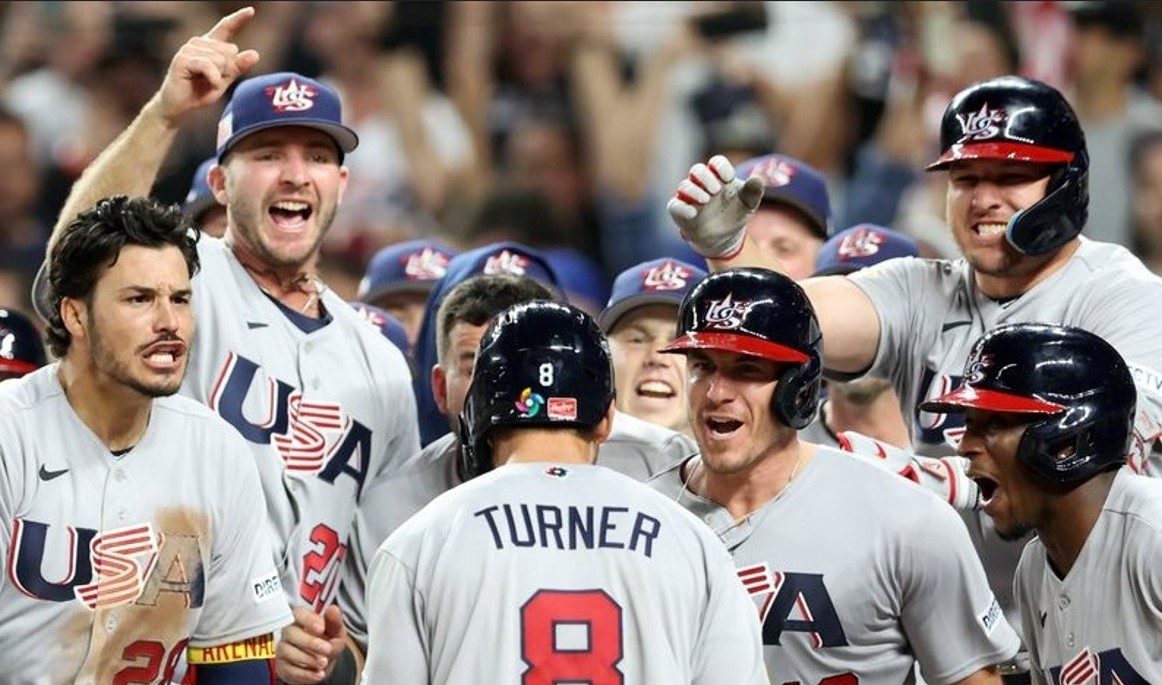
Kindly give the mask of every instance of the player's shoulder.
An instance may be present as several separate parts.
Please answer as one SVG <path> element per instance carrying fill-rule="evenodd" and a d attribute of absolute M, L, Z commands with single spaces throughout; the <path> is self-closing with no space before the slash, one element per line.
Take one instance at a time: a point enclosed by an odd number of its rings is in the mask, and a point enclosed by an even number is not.
<path fill-rule="evenodd" d="M 1133 527 L 1142 529 L 1145 536 L 1154 539 L 1156 547 L 1162 545 L 1162 480 L 1144 475 L 1140 475 L 1123 468 L 1117 475 L 1103 509 L 1107 512 L 1125 519 Z"/>
<path fill-rule="evenodd" d="M 378 377 L 400 385 L 411 385 L 411 370 L 403 353 L 380 332 L 378 328 L 370 324 L 347 302 L 328 290 L 324 295 L 324 304 L 332 318 L 332 325 L 351 348 L 351 352 L 361 354 L 367 361 L 367 365 L 371 372 Z"/>
<path fill-rule="evenodd" d="M 36 408 L 53 399 L 64 394 L 57 377 L 58 364 L 50 364 L 18 378 L 7 379 L 0 383 L 0 416 L 16 416 L 30 411 L 35 412 Z"/>
<path fill-rule="evenodd" d="M 904 521 L 916 517 L 917 512 L 933 513 L 939 519 L 957 520 L 955 510 L 929 490 L 899 474 L 870 461 L 858 458 L 840 448 L 823 445 L 815 445 L 815 456 L 811 464 L 817 464 L 820 472 L 828 482 L 828 492 L 843 499 L 851 506 L 858 506 L 882 511 L 884 516 L 897 517 Z M 884 506 L 884 502 L 890 502 L 890 506 Z"/>
<path fill-rule="evenodd" d="M 598 463 L 609 468 L 640 480 L 645 480 L 674 463 L 697 452 L 697 446 L 691 438 L 677 431 L 643 420 L 617 410 L 613 423 L 611 434 L 599 447 Z"/>
<path fill-rule="evenodd" d="M 1132 252 L 1122 245 L 1088 239 L 1083 236 L 1076 251 L 1068 263 L 1066 268 L 1071 280 L 1082 279 L 1092 281 L 1095 286 L 1120 286 L 1135 285 L 1139 287 L 1162 287 L 1162 278 L 1155 274 Z"/>

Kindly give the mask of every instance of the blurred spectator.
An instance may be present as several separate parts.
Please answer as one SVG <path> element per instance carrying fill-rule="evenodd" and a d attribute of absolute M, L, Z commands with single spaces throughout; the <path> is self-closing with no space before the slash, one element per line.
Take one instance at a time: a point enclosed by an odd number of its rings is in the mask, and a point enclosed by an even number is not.
<path fill-rule="evenodd" d="M 1089 238 L 1131 246 L 1132 232 L 1130 209 L 1132 180 L 1127 162 L 1131 142 L 1143 130 L 1162 127 L 1162 106 L 1136 84 L 1135 78 L 1145 64 L 1146 55 L 1143 40 L 1144 19 L 1136 3 L 1130 0 L 1109 0 L 1097 2 L 1066 3 L 1076 26 L 1071 55 L 1073 68 L 1071 100 L 1085 133 L 1090 157 L 1089 190 L 1089 217 L 1084 234 Z"/>
<path fill-rule="evenodd" d="M 1133 181 L 1132 221 L 1134 228 L 1132 243 L 1133 249 L 1147 267 L 1157 274 L 1162 275 L 1162 131 L 1151 131 L 1137 136 L 1130 148 L 1130 171 Z"/>
<path fill-rule="evenodd" d="M 215 156 L 203 161 L 196 169 L 191 180 L 190 188 L 185 197 L 182 207 L 183 214 L 203 232 L 214 237 L 222 237 L 225 232 L 227 221 L 225 206 L 219 203 L 211 191 L 208 180 L 209 171 L 218 162 Z"/>
<path fill-rule="evenodd" d="M 451 102 L 432 86 L 421 52 L 407 43 L 385 51 L 384 42 L 395 18 L 395 3 L 313 3 L 311 19 L 304 30 L 304 42 L 320 62 L 320 80 L 335 88 L 343 99 L 346 122 L 360 135 L 360 145 L 345 161 L 351 172 L 342 207 L 323 246 L 331 261 L 341 261 L 361 274 L 372 254 L 382 247 L 402 240 L 435 236 L 440 230 L 439 215 L 471 166 L 473 150 L 463 120 Z"/>
<path fill-rule="evenodd" d="M 445 275 L 449 261 L 459 253 L 452 248 L 433 240 L 420 239 L 396 244 L 381 249 L 372 258 L 358 288 L 357 297 L 359 301 L 384 309 L 404 326 L 407 344 L 403 349 L 409 353 L 414 345 L 421 326 L 428 297 L 435 284 Z"/>
<path fill-rule="evenodd" d="M 29 131 L 20 118 L 0 106 L 0 216 L 0 302 L 9 303 L 26 312 L 31 312 L 30 290 L 37 267 L 44 258 L 49 228 L 38 218 L 36 211 L 41 182 L 33 158 L 33 149 Z"/>

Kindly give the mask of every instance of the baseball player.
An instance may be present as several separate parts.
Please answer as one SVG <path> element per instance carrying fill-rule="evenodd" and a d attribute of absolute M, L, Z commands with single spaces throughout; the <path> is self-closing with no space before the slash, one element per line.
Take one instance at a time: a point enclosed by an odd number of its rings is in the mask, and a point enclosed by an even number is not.
<path fill-rule="evenodd" d="M 351 534 L 345 571 L 338 597 L 349 634 L 361 651 L 367 651 L 367 619 L 366 584 L 368 569 L 378 546 L 399 526 L 437 496 L 467 480 L 459 462 L 461 447 L 459 419 L 472 377 L 479 342 L 493 319 L 510 306 L 557 297 L 534 279 L 506 274 L 472 276 L 452 288 L 443 300 L 437 315 L 436 326 L 440 352 L 439 363 L 432 371 L 432 388 L 451 430 L 422 449 L 401 472 L 378 483 L 367 491 L 367 503 L 359 512 Z M 618 412 L 611 435 L 599 446 L 598 463 L 642 481 L 697 449 L 689 438 Z M 296 683 L 313 682 L 297 664 L 309 663 L 309 650 L 304 635 L 287 631 L 280 646 L 279 667 L 285 681 Z"/>
<path fill-rule="evenodd" d="M 52 312 L 48 337 L 59 361 L 0 386 L 0 632 L 5 684 L 170 683 L 177 664 L 187 658 L 201 684 L 270 683 L 275 631 L 292 620 L 272 554 L 258 473 L 246 444 L 231 427 L 204 406 L 177 393 L 186 368 L 194 325 L 189 277 L 199 268 L 194 236 L 176 207 L 166 208 L 149 199 L 120 196 L 104 200 L 63 227 L 50 254 Z"/>
<path fill-rule="evenodd" d="M 559 294 L 563 292 L 553 268 L 542 254 L 517 242 L 504 241 L 485 245 L 458 255 L 449 262 L 446 273 L 433 287 L 428 299 L 419 333 L 413 352 L 419 372 L 415 378 L 414 389 L 420 424 L 421 443 L 426 446 L 444 434 L 448 428 L 448 419 L 436 404 L 428 370 L 432 369 L 438 360 L 436 325 L 436 313 L 443 299 L 451 289 L 467 278 L 477 275 L 508 274 L 533 278 Z"/>
<path fill-rule="evenodd" d="M 685 397 L 685 366 L 672 356 L 659 354 L 659 350 L 672 341 L 677 321 L 678 306 L 688 291 L 707 274 L 703 269 L 676 259 L 664 258 L 635 264 L 616 276 L 609 299 L 596 321 L 608 337 L 614 365 L 617 407 L 620 411 L 674 430 L 690 434 Z"/>
<path fill-rule="evenodd" d="M 822 340 L 818 322 L 803 289 L 785 275 L 763 269 L 737 268 L 710 274 L 682 301 L 677 338 L 666 350 L 686 355 L 690 417 L 701 455 L 678 463 L 649 481 L 658 491 L 687 507 L 715 531 L 732 554 L 741 580 L 750 592 L 761 619 L 767 668 L 781 682 L 820 683 L 840 680 L 871 685 L 909 682 L 915 662 L 926 682 L 934 684 L 1001 682 L 994 666 L 1015 655 L 1020 641 L 1005 619 L 965 529 L 954 510 L 928 492 L 885 470 L 832 448 L 800 441 L 797 433 L 816 413 L 822 370 Z"/>
<path fill-rule="evenodd" d="M 594 464 L 600 442 L 608 436 L 614 419 L 612 369 L 604 337 L 588 314 L 568 305 L 544 300 L 508 309 L 484 334 L 461 421 L 465 445 L 462 469 L 475 479 L 442 495 L 397 529 L 377 551 L 371 571 L 368 606 L 370 647 L 363 683 L 631 683 L 643 685 L 685 683 L 766 683 L 757 620 L 724 550 L 705 526 L 666 498 L 627 477 Z"/>
<path fill-rule="evenodd" d="M 976 341 L 964 370 L 964 383 L 956 390 L 922 404 L 923 411 L 966 414 L 967 422 L 958 450 L 971 461 L 971 473 L 981 485 L 985 508 L 1002 536 L 1015 539 L 1032 530 L 1038 535 L 1024 548 L 1016 574 L 1015 592 L 1030 658 L 1033 683 L 1060 685 L 1075 683 L 1162 683 L 1162 545 L 1162 482 L 1133 475 L 1124 469 L 1137 397 L 1130 369 L 1110 344 L 1094 334 L 1075 327 L 1017 323 L 1000 326 Z"/>
<path fill-rule="evenodd" d="M 0 381 L 11 378 L 18 378 L 43 366 L 47 363 L 46 351 L 40 333 L 30 319 L 16 309 L 0 308 Z"/>
<path fill-rule="evenodd" d="M 218 131 L 217 162 L 208 175 L 212 190 L 230 212 L 225 239 L 204 238 L 197 245 L 203 270 L 192 281 L 199 330 L 181 392 L 208 405 L 248 440 L 262 479 L 270 518 L 276 532 L 283 585 L 300 610 L 321 612 L 330 604 L 336 590 L 350 527 L 365 488 L 418 450 L 415 407 L 410 388 L 410 371 L 402 354 L 318 278 L 319 245 L 334 215 L 348 175 L 342 158 L 358 144 L 356 133 L 343 124 L 340 99 L 330 87 L 296 73 L 276 72 L 239 81 L 223 111 Z M 222 18 L 207 34 L 190 39 L 176 52 L 161 87 L 130 126 L 81 176 L 61 213 L 65 221 L 88 199 L 114 191 L 146 194 L 183 121 L 203 107 L 211 106 L 259 57 L 229 42 L 255 14 L 248 6 Z"/>
<path fill-rule="evenodd" d="M 824 394 L 817 418 L 800 433 L 801 440 L 840 447 L 839 433 L 846 431 L 855 431 L 898 448 L 911 446 L 910 423 L 901 411 L 899 401 L 889 380 L 882 378 L 867 376 L 850 381 L 827 380 L 824 386 Z M 813 276 L 846 275 L 891 259 L 919 256 L 918 245 L 909 237 L 885 227 L 872 224 L 858 224 L 836 234 L 823 245 L 817 258 Z"/>
<path fill-rule="evenodd" d="M 1039 321 L 1078 326 L 1102 336 L 1119 350 L 1135 377 L 1139 398 L 1130 468 L 1156 476 L 1162 463 L 1151 451 L 1161 430 L 1162 324 L 1153 304 L 1162 300 L 1162 282 L 1124 247 L 1086 239 L 1088 155 L 1084 135 L 1072 108 L 1059 91 L 1038 81 L 1009 75 L 975 84 L 956 94 L 945 111 L 941 127 L 942 154 L 928 169 L 948 173 L 947 221 L 964 257 L 956 260 L 899 259 L 843 277 L 831 276 L 805 280 L 802 285 L 818 312 L 828 346 L 824 362 L 830 377 L 844 380 L 864 374 L 890 379 L 912 424 L 913 447 L 924 454 L 951 454 L 963 430 L 961 415 L 924 412 L 918 405 L 957 386 L 972 343 L 986 331 L 1008 322 Z M 712 270 L 734 265 L 775 264 L 773 260 L 745 238 L 747 218 L 762 189 L 757 182 L 744 187 L 724 158 L 716 157 L 707 165 L 697 164 L 669 204 L 670 213 L 694 248 L 708 256 Z M 994 589 L 1011 620 L 1017 622 L 1011 595 L 1012 577 L 1021 547 L 999 541 L 986 514 L 966 517 Z"/>
<path fill-rule="evenodd" d="M 218 202 L 209 184 L 209 171 L 217 162 L 217 157 L 210 157 L 199 164 L 193 175 L 190 188 L 183 202 L 182 211 L 192 224 L 208 235 L 219 238 L 223 236 L 227 227 L 226 207 Z"/>
<path fill-rule="evenodd" d="M 445 275 L 449 261 L 459 252 L 435 240 L 420 239 L 383 247 L 371 259 L 357 290 L 357 300 L 386 310 L 403 323 L 408 334 L 408 352 L 414 346 L 423 320 L 428 296 L 434 285 Z"/>

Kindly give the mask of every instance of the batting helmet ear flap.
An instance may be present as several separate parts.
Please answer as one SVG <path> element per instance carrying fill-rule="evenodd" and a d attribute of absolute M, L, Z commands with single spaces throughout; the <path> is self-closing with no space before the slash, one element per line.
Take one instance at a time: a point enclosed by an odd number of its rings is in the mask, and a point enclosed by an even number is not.
<path fill-rule="evenodd" d="M 787 426 L 799 430 L 804 428 L 815 418 L 822 385 L 821 361 L 818 355 L 812 355 L 810 360 L 802 364 L 793 365 L 780 374 L 772 400 L 772 408 L 776 417 Z"/>
<path fill-rule="evenodd" d="M 1010 245 L 1024 254 L 1039 255 L 1051 252 L 1059 248 L 1080 234 L 1088 217 L 1088 174 L 1084 167 L 1071 163 L 1064 170 L 1057 172 L 1054 176 L 1046 196 L 1029 207 L 1016 213 L 1010 218 L 1006 231 L 1006 238 Z"/>
<path fill-rule="evenodd" d="M 1018 444 L 1017 459 L 1044 481 L 1068 486 L 1083 482 L 1103 471 L 1116 470 L 1124 465 L 1131 446 L 1136 402 L 1130 402 L 1128 409 L 1095 412 L 1092 405 L 1078 405 L 1067 408 L 1065 412 L 1028 425 Z"/>

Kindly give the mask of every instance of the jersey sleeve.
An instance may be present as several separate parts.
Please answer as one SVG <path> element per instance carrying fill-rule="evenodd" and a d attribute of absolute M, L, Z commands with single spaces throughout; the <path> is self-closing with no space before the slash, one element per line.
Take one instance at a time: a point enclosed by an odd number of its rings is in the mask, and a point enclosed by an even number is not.
<path fill-rule="evenodd" d="M 368 518 L 366 509 L 374 508 L 375 498 L 368 498 L 356 513 L 349 538 L 342 579 L 336 596 L 348 633 L 363 653 L 367 654 L 367 586 L 369 569 L 378 545 L 372 542 L 375 535 L 372 529 L 374 518 Z"/>
<path fill-rule="evenodd" d="M 910 258 L 903 258 L 888 261 L 859 271 L 846 276 L 867 295 L 875 308 L 880 325 L 880 336 L 876 355 L 872 364 L 864 373 L 890 379 L 892 369 L 903 364 L 910 364 L 914 356 L 911 351 L 919 331 L 916 322 L 924 319 L 926 303 L 921 280 L 927 261 Z M 849 380 L 863 374 L 828 374 L 840 380 Z M 912 306 L 900 306 L 909 302 Z"/>
<path fill-rule="evenodd" d="M 217 514 L 211 561 L 205 577 L 206 595 L 204 608 L 190 641 L 191 648 L 221 645 L 272 632 L 290 623 L 292 618 L 274 561 L 274 542 L 267 522 L 265 501 L 252 456 L 245 441 L 223 426 L 220 447 L 224 452 L 237 450 L 238 458 L 229 460 L 232 472 L 219 479 L 219 491 L 224 502 Z"/>
<path fill-rule="evenodd" d="M 380 548 L 376 553 L 369 572 L 368 591 L 368 650 L 363 672 L 363 683 L 428 683 L 429 646 L 424 638 L 426 632 L 423 625 L 423 597 L 415 589 L 414 571 L 385 548 Z"/>
<path fill-rule="evenodd" d="M 733 562 L 723 546 L 716 540 L 705 541 L 709 595 L 703 622 L 692 660 L 694 675 L 692 685 L 719 685 L 723 683 L 736 683 L 748 685 L 766 685 L 769 681 L 764 662 L 761 629 L 756 609 L 738 578 Z"/>
<path fill-rule="evenodd" d="M 912 529 L 902 530 L 900 582 L 903 593 L 901 620 L 926 682 L 937 685 L 957 682 L 983 668 L 1006 661 L 1018 651 L 1020 643 L 990 588 L 983 568 L 964 526 L 953 509 L 934 497 L 927 497 L 924 504 L 925 510 L 916 512 Z"/>

